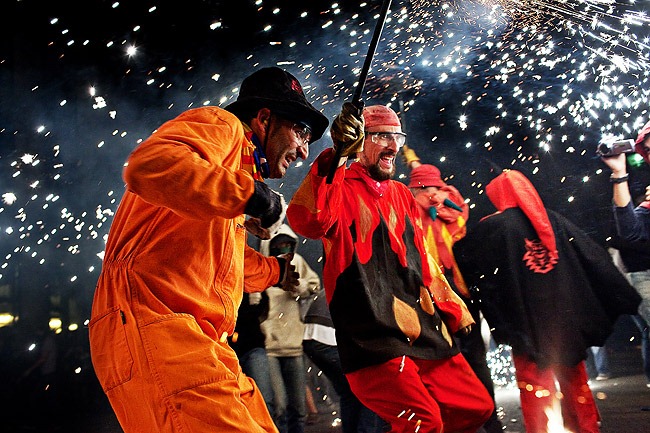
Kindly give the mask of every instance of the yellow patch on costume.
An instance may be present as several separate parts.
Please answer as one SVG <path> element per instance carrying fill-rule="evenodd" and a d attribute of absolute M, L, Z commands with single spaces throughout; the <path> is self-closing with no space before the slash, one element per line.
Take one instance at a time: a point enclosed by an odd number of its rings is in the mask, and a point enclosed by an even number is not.
<path fill-rule="evenodd" d="M 365 243 L 368 237 L 371 233 L 372 223 L 372 213 L 371 211 L 361 197 L 359 195 L 358 199 L 359 203 L 359 215 L 358 219 L 359 229 L 359 234 L 361 241 Z"/>
<path fill-rule="evenodd" d="M 393 313 L 400 330 L 407 336 L 411 345 L 419 336 L 421 332 L 421 327 L 417 313 L 411 306 L 396 297 L 393 297 Z"/>
<path fill-rule="evenodd" d="M 430 315 L 434 315 L 435 311 L 432 299 L 431 300 L 431 295 L 427 288 L 421 285 L 420 292 L 420 303 L 423 310 Z"/>
<path fill-rule="evenodd" d="M 311 177 L 307 177 L 304 182 L 300 187 L 295 193 L 291 200 L 293 205 L 299 205 L 304 207 L 313 214 L 320 212 L 320 209 L 317 209 L 314 200 L 315 196 L 312 192 L 313 190 L 312 181 Z"/>

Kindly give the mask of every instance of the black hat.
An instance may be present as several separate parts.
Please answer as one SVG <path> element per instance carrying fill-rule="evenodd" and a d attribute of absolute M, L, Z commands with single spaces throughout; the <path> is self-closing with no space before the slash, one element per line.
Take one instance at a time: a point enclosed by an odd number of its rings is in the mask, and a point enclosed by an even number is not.
<path fill-rule="evenodd" d="M 237 100 L 224 108 L 237 116 L 249 114 L 252 109 L 268 108 L 274 113 L 288 120 L 304 123 L 310 127 L 312 131 L 310 143 L 317 140 L 322 136 L 329 124 L 328 119 L 319 111 L 314 108 L 307 100 L 299 82 L 293 75 L 278 67 L 269 67 L 260 69 L 243 80 Z"/>
<path fill-rule="evenodd" d="M 269 246 L 272 248 L 282 243 L 289 243 L 295 246 L 297 243 L 297 239 L 289 235 L 284 233 L 280 233 L 273 237 L 270 241 Z"/>

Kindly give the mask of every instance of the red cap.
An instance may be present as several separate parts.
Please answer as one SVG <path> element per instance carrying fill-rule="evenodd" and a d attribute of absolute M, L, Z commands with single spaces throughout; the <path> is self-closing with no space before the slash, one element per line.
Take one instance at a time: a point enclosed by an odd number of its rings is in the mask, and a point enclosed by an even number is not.
<path fill-rule="evenodd" d="M 446 186 L 445 182 L 441 178 L 440 170 L 435 166 L 428 164 L 423 164 L 414 168 L 413 168 L 410 174 L 410 182 L 408 185 L 409 188 L 421 188 L 433 186 L 440 188 Z"/>
<path fill-rule="evenodd" d="M 363 116 L 365 124 L 365 128 L 368 128 L 378 126 L 392 126 L 401 127 L 400 121 L 396 113 L 389 107 L 382 105 L 367 106 L 363 110 Z"/>

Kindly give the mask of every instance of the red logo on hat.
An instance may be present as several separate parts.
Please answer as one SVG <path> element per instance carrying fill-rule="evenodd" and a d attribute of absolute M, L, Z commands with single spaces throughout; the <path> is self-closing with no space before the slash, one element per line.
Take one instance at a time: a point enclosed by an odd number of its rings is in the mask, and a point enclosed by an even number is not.
<path fill-rule="evenodd" d="M 302 94 L 303 92 L 303 91 L 300 84 L 296 79 L 292 80 L 291 85 L 292 90 L 296 91 L 298 93 Z"/>

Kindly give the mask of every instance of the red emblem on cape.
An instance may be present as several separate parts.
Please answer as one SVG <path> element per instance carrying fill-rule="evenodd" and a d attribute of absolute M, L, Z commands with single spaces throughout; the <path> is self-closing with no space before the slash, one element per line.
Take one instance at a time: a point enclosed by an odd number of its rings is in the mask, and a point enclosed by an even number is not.
<path fill-rule="evenodd" d="M 544 247 L 538 239 L 533 240 L 525 239 L 525 244 L 526 252 L 523 257 L 524 262 L 529 269 L 536 273 L 546 273 L 550 271 L 558 261 L 558 259 L 549 255 L 549 251 Z"/>

